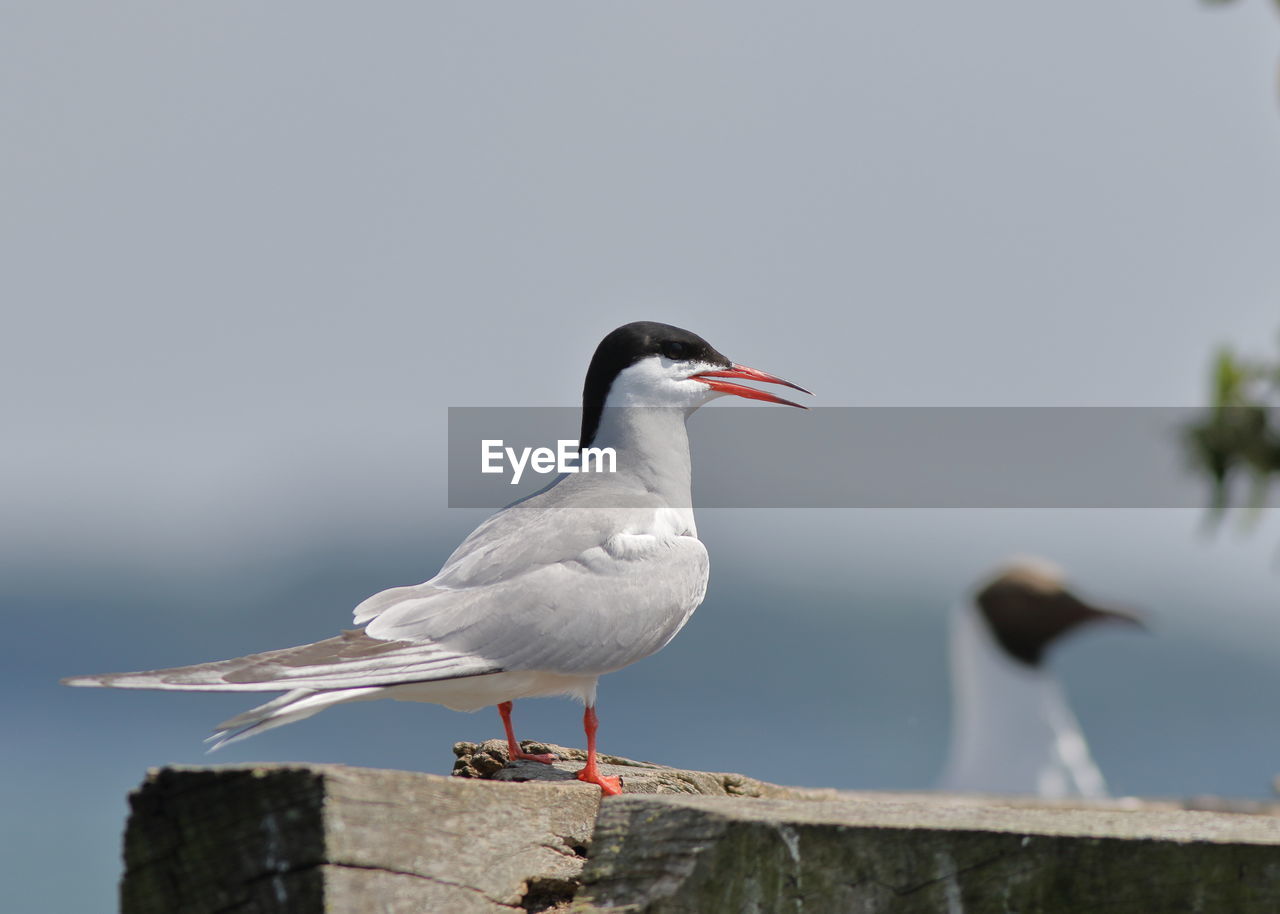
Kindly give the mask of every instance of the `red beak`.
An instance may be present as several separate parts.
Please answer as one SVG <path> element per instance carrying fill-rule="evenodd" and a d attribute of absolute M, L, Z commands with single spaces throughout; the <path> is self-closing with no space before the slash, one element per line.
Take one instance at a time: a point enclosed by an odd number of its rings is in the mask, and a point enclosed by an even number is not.
<path fill-rule="evenodd" d="M 738 364 L 733 364 L 729 369 L 705 371 L 690 375 L 691 379 L 701 381 L 713 390 L 746 398 L 759 400 L 806 409 L 807 407 L 767 392 L 717 379 L 724 378 L 737 378 L 783 385 L 808 394 L 812 393 L 800 386 L 759 370 Z"/>

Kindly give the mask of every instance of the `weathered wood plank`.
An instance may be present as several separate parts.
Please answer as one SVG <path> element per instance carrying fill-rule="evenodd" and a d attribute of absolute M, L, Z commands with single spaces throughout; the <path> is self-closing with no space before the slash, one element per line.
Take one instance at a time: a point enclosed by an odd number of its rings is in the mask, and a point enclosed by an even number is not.
<path fill-rule="evenodd" d="M 1104 908 L 1110 914 L 1269 914 L 1280 909 L 1280 822 L 1272 817 L 1161 809 L 1085 809 L 1016 807 L 947 802 L 945 797 L 908 802 L 739 800 L 727 797 L 618 797 L 602 806 L 575 911 L 615 914 L 691 914 L 708 911 L 862 912 L 866 914 L 1007 914 L 1065 914 Z"/>
<path fill-rule="evenodd" d="M 316 766 L 269 765 L 155 770 L 131 799 L 133 810 L 126 836 L 126 872 L 121 893 L 124 914 L 200 914 L 378 910 L 484 912 L 519 910 L 531 884 L 545 895 L 548 886 L 572 886 L 581 867 L 599 801 L 599 790 L 587 784 L 502 784 L 407 772 Z M 367 907 L 376 888 L 379 907 Z"/>
<path fill-rule="evenodd" d="M 272 765 L 154 770 L 132 798 L 122 899 L 124 914 L 282 914 L 580 912 L 584 914 L 693 914 L 697 912 L 864 912 L 868 914 L 1048 914 L 1103 909 L 1112 914 L 1249 914 L 1280 911 L 1280 821 L 1265 804 L 1248 806 L 1258 815 L 1184 811 L 1178 802 L 1117 801 L 1064 804 L 931 794 L 860 794 L 781 787 L 737 775 L 685 771 L 608 756 L 605 771 L 622 776 L 627 795 L 601 800 L 598 789 L 573 779 L 584 758 L 580 750 L 526 742 L 525 749 L 561 755 L 553 767 L 530 762 L 506 765 L 505 743 L 458 744 L 456 777 L 332 766 Z"/>

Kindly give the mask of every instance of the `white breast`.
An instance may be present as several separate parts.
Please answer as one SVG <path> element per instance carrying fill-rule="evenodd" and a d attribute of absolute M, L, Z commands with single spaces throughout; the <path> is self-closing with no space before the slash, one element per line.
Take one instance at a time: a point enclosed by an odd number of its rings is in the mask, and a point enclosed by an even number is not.
<path fill-rule="evenodd" d="M 1043 797 L 1106 796 L 1106 785 L 1091 757 L 1083 735 L 1058 682 L 1047 670 L 1025 665 L 1002 651 L 977 608 L 966 602 L 952 610 L 951 655 L 953 722 L 949 757 L 939 787 L 960 792 L 1035 794 Z"/>

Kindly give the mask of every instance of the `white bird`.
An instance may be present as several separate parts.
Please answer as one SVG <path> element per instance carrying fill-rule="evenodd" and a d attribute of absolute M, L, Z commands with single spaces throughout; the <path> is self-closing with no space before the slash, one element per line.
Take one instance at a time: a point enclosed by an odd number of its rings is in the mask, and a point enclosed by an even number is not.
<path fill-rule="evenodd" d="M 1024 559 L 1010 565 L 952 610 L 950 651 L 953 715 L 949 756 L 939 787 L 956 792 L 1030 794 L 1048 798 L 1107 796 L 1106 786 L 1058 680 L 1044 666 L 1045 651 L 1061 637 L 1087 623 L 1109 620 L 1139 627 L 1143 624 L 1129 611 L 1088 604 L 1066 589 L 1062 570 L 1042 559 Z"/>
<path fill-rule="evenodd" d="M 800 405 L 726 379 L 746 379 L 804 389 L 758 370 L 733 363 L 696 334 L 661 323 L 634 322 L 607 334 L 594 353 L 584 384 L 581 447 L 612 447 L 616 453 L 616 471 L 564 474 L 540 492 L 493 515 L 468 536 L 430 581 L 375 593 L 356 607 L 353 621 L 366 626 L 320 642 L 233 659 L 155 671 L 72 677 L 68 685 L 175 690 L 287 692 L 222 724 L 211 739 L 216 747 L 306 717 L 339 702 L 380 698 L 430 702 L 466 712 L 497 704 L 504 724 L 511 757 L 550 762 L 553 757 L 524 754 L 515 738 L 510 715 L 514 699 L 563 694 L 583 700 L 588 760 L 577 776 L 612 795 L 621 792 L 620 779 L 602 776 L 597 767 L 595 702 L 598 678 L 658 651 L 678 633 L 705 596 L 709 568 L 707 551 L 697 537 L 691 501 L 691 465 L 685 421 L 698 407 L 722 395 L 732 395 L 794 406 Z"/>

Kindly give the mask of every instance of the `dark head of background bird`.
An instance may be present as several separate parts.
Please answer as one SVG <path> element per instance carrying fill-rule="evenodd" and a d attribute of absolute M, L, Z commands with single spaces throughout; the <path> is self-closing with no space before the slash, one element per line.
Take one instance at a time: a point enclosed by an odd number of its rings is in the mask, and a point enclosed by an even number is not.
<path fill-rule="evenodd" d="M 1014 659 L 1032 667 L 1040 666 L 1048 648 L 1065 635 L 1090 622 L 1111 621 L 1142 628 L 1146 627 L 1139 617 L 1129 610 L 1095 604 L 1085 601 L 1066 588 L 1062 572 L 1048 562 L 1027 560 L 1011 564 L 998 573 L 978 590 L 975 601 L 998 643 Z"/>

